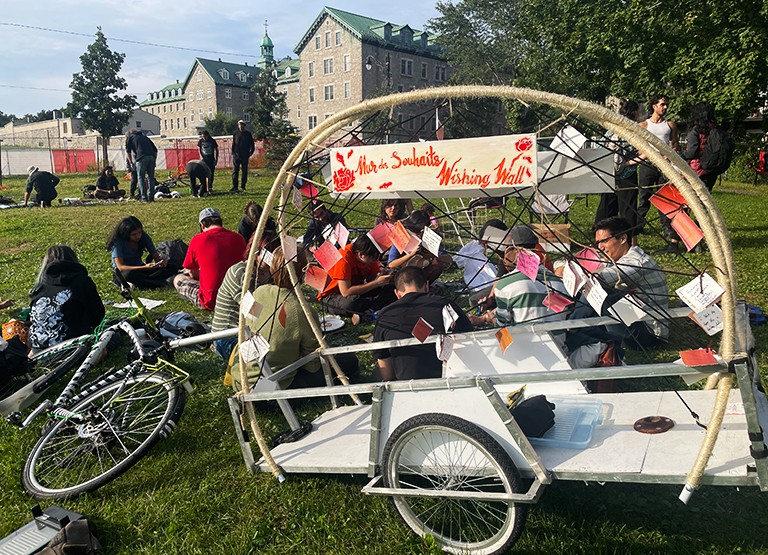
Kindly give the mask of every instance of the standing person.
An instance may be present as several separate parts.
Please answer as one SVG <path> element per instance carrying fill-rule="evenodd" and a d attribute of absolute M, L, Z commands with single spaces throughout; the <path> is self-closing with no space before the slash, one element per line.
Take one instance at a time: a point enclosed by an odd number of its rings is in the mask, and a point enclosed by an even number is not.
<path fill-rule="evenodd" d="M 233 265 L 241 261 L 246 244 L 242 236 L 223 227 L 221 215 L 214 207 L 203 208 L 199 215 L 199 224 L 201 232 L 192 238 L 182 267 L 188 272 L 177 275 L 174 281 L 174 286 L 182 297 L 188 299 L 201 309 L 214 310 L 217 293 L 228 269 Z"/>
<path fill-rule="evenodd" d="M 172 267 L 158 252 L 150 235 L 144 231 L 142 223 L 134 216 L 127 216 L 120 221 L 110 234 L 105 247 L 111 254 L 113 268 L 121 272 L 126 281 L 140 289 L 150 289 L 159 288 L 167 285 L 167 280 L 178 271 L 178 267 Z M 153 262 L 144 263 L 143 256 L 146 251 Z"/>
<path fill-rule="evenodd" d="M 41 349 L 53 346 L 65 340 L 89 333 L 100 323 L 105 314 L 105 309 L 96 288 L 85 267 L 79 263 L 76 253 L 70 247 L 63 245 L 53 245 L 46 251 L 35 286 L 30 292 L 30 319 L 29 342 L 32 349 Z"/>
<path fill-rule="evenodd" d="M 60 182 L 59 178 L 51 173 L 40 169 L 33 165 L 27 168 L 29 176 L 27 180 L 23 205 L 27 206 L 33 187 L 36 193 L 32 200 L 33 204 L 47 207 L 51 207 L 51 203 L 57 196 L 56 185 Z"/>
<path fill-rule="evenodd" d="M 204 163 L 207 164 L 211 171 L 211 175 L 209 179 L 206 191 L 209 196 L 212 192 L 215 168 L 219 157 L 218 145 L 207 130 L 202 130 L 201 137 L 198 143 L 198 147 L 200 155 Z"/>
<path fill-rule="evenodd" d="M 678 130 L 676 124 L 666 119 L 669 103 L 668 96 L 661 94 L 657 94 L 652 97 L 649 104 L 650 117 L 640 124 L 661 141 L 671 146 L 673 150 L 679 151 L 679 143 Z M 667 181 L 666 177 L 654 166 L 646 162 L 641 165 L 638 171 L 639 183 L 637 218 L 637 224 L 641 233 L 646 223 L 646 218 L 651 205 L 650 198 L 655 193 L 659 186 Z M 677 252 L 677 245 L 679 238 L 672 228 L 669 218 L 661 213 L 661 220 L 668 243 L 665 252 Z"/>
<path fill-rule="evenodd" d="M 614 173 L 615 177 L 614 192 L 608 193 L 603 193 L 595 217 L 595 223 L 606 218 L 619 215 L 629 221 L 634 232 L 637 225 L 638 169 L 639 159 L 637 150 L 623 140 L 612 134 L 609 148 L 614 151 Z M 619 114 L 636 123 L 639 116 L 639 104 L 632 100 L 622 99 L 620 103 Z"/>
<path fill-rule="evenodd" d="M 106 166 L 100 174 L 96 182 L 96 189 L 94 193 L 95 197 L 102 200 L 115 199 L 121 199 L 125 197 L 125 191 L 119 189 L 119 181 L 115 176 L 112 166 Z"/>
<path fill-rule="evenodd" d="M 719 174 L 702 168 L 701 159 L 712 131 L 717 128 L 714 106 L 707 102 L 699 102 L 692 107 L 688 126 L 686 149 L 680 156 L 689 162 L 690 167 L 695 171 L 707 188 L 711 193 Z"/>
<path fill-rule="evenodd" d="M 155 168 L 157 152 L 157 148 L 151 140 L 146 135 L 135 128 L 132 128 L 127 135 L 127 139 L 125 145 L 128 164 L 129 168 L 136 171 L 138 181 L 139 193 L 143 202 L 153 202 L 155 191 Z"/>
<path fill-rule="evenodd" d="M 381 310 L 378 315 L 374 332 L 374 341 L 382 341 L 408 339 L 413 337 L 412 333 L 419 320 L 423 319 L 433 327 L 430 335 L 437 334 L 471 332 L 473 328 L 469 320 L 460 307 L 447 299 L 429 292 L 429 284 L 427 277 L 421 269 L 414 267 L 406 267 L 398 272 L 395 278 L 395 293 L 398 300 Z M 423 344 L 380 350 L 375 353 L 380 375 L 382 381 L 437 378 L 442 376 L 442 363 L 437 357 L 434 344 Z M 451 330 L 445 330 L 443 311 L 449 305 L 458 317 Z"/>
<path fill-rule="evenodd" d="M 192 160 L 187 163 L 185 168 L 190 180 L 191 194 L 200 198 L 204 197 L 207 191 L 213 185 L 209 182 L 212 180 L 212 172 L 209 166 L 201 160 Z M 197 182 L 201 182 L 198 188 Z"/>
<path fill-rule="evenodd" d="M 237 124 L 237 130 L 233 133 L 232 144 L 233 170 L 232 175 L 232 187 L 230 192 L 236 192 L 238 187 L 238 174 L 242 171 L 241 184 L 241 188 L 244 192 L 246 188 L 249 158 L 253 155 L 255 149 L 253 136 L 249 131 L 245 129 L 245 121 L 239 120 Z"/>

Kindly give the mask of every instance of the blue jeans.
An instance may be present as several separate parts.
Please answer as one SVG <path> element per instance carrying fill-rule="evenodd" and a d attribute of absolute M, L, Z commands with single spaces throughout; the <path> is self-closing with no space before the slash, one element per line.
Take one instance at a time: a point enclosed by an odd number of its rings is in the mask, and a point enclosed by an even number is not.
<path fill-rule="evenodd" d="M 233 338 L 228 338 L 216 340 L 213 342 L 216 352 L 224 361 L 228 361 L 232 352 L 232 351 L 237 344 L 237 338 L 235 337 Z"/>
<path fill-rule="evenodd" d="M 155 188 L 155 172 L 156 156 L 145 156 L 136 161 L 136 167 L 138 182 L 139 194 L 141 195 L 142 199 L 150 201 L 154 200 Z M 149 186 L 147 189 L 147 183 Z"/>

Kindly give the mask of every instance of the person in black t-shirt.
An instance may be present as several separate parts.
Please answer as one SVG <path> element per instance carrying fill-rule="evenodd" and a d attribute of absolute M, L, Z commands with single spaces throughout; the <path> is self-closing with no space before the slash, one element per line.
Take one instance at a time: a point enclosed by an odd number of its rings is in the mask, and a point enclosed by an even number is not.
<path fill-rule="evenodd" d="M 248 162 L 255 149 L 253 136 L 249 131 L 245 129 L 245 121 L 239 120 L 237 126 L 237 130 L 233 133 L 232 144 L 233 170 L 232 175 L 232 185 L 231 192 L 237 191 L 238 185 L 238 174 L 242 171 L 241 184 L 241 189 L 245 191 L 248 171 Z"/>
<path fill-rule="evenodd" d="M 198 142 L 198 146 L 201 158 L 207 164 L 211 171 L 211 176 L 208 182 L 207 194 L 211 194 L 214 178 L 214 173 L 217 163 L 219 155 L 218 146 L 217 142 L 211 136 L 207 130 L 202 130 L 201 137 Z"/>

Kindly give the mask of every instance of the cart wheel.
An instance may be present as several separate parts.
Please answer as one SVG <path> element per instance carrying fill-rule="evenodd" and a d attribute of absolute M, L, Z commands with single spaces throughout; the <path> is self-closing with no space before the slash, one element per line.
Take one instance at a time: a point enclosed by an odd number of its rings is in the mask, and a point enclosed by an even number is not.
<path fill-rule="evenodd" d="M 408 419 L 397 428 L 387 441 L 383 455 L 383 473 L 386 487 L 430 491 L 449 491 L 481 493 L 515 493 L 520 489 L 518 472 L 509 456 L 497 441 L 478 426 L 455 416 L 437 413 L 426 413 Z M 432 535 L 443 550 L 450 553 L 468 553 L 489 555 L 504 552 L 517 540 L 522 532 L 527 512 L 527 505 L 501 501 L 394 495 L 393 503 L 406 524 L 420 536 Z"/>

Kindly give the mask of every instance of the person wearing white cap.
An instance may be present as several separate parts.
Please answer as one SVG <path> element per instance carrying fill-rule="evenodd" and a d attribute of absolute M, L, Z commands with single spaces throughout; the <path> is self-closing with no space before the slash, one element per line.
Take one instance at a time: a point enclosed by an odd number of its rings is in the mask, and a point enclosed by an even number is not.
<path fill-rule="evenodd" d="M 208 207 L 202 210 L 199 215 L 200 232 L 191 239 L 183 264 L 185 272 L 176 276 L 174 280 L 174 286 L 182 297 L 189 300 L 199 307 L 208 310 L 214 310 L 217 293 L 229 268 L 242 260 L 246 245 L 244 238 L 239 234 L 224 228 L 220 212 L 214 208 Z"/>
<path fill-rule="evenodd" d="M 237 129 L 233 134 L 232 145 L 233 168 L 232 177 L 232 187 L 229 192 L 236 192 L 238 188 L 238 175 L 242 171 L 241 184 L 242 190 L 245 190 L 246 186 L 249 158 L 255 151 L 253 135 L 246 129 L 244 120 L 238 120 Z"/>
<path fill-rule="evenodd" d="M 36 193 L 32 200 L 33 204 L 43 206 L 50 206 L 52 201 L 56 198 L 58 194 L 55 188 L 60 181 L 58 177 L 49 172 L 40 169 L 33 165 L 27 168 L 29 176 L 26 183 L 26 188 L 24 196 L 23 205 L 27 206 L 33 187 Z"/>

